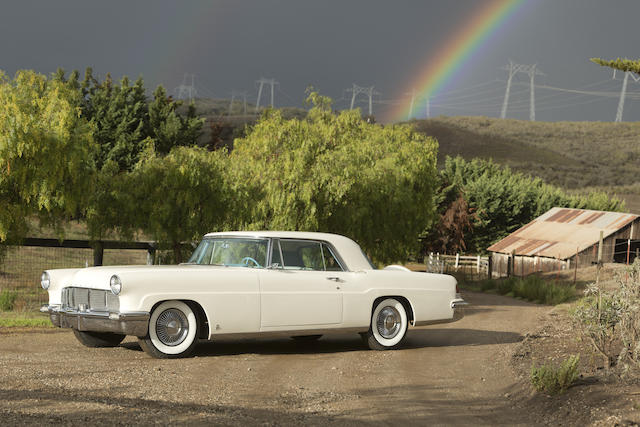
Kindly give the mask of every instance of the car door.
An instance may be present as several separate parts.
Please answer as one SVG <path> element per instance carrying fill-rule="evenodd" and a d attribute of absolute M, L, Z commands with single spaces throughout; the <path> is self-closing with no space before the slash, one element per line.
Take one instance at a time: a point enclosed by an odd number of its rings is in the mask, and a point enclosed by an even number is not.
<path fill-rule="evenodd" d="M 342 285 L 347 279 L 347 275 L 328 246 L 324 243 L 316 241 L 296 239 L 274 239 L 272 245 L 271 267 L 260 271 L 261 328 L 262 330 L 306 327 L 314 328 L 341 324 L 343 320 L 343 304 Z"/>

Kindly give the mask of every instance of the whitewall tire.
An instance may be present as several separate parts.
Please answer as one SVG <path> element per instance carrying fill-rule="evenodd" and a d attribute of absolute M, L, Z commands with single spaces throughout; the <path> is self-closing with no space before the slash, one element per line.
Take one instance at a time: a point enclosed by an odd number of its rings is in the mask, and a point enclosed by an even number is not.
<path fill-rule="evenodd" d="M 394 298 L 387 298 L 378 302 L 373 309 L 371 320 L 370 328 L 366 336 L 366 340 L 369 347 L 374 350 L 388 350 L 398 348 L 405 336 L 408 326 L 408 318 L 405 307 L 401 302 Z"/>
<path fill-rule="evenodd" d="M 150 355 L 157 358 L 176 358 L 189 356 L 193 351 L 198 341 L 198 324 L 197 317 L 193 310 L 183 301 L 166 301 L 157 306 L 153 311 L 150 318 L 148 333 L 146 337 L 139 339 L 139 342 L 144 351 Z"/>

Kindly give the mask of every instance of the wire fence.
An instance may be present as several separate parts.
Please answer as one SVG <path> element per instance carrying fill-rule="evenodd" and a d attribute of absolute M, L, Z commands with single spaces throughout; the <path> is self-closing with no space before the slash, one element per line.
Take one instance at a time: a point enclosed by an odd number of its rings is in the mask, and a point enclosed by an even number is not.
<path fill-rule="evenodd" d="M 4 309 L 10 308 L 14 311 L 26 311 L 37 310 L 40 306 L 48 301 L 48 293 L 40 287 L 40 278 L 43 271 L 47 269 L 70 268 L 81 268 L 93 266 L 94 256 L 94 249 L 82 248 L 54 247 L 22 246 L 6 246 L 5 255 L 0 262 L 0 295 L 6 300 Z M 147 263 L 147 251 L 138 249 L 104 249 L 102 265 L 135 265 Z"/>

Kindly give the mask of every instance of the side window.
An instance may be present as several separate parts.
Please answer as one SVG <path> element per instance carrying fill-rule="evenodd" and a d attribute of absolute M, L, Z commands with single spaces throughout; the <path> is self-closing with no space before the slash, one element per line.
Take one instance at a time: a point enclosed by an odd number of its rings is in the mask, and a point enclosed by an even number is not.
<path fill-rule="evenodd" d="M 328 271 L 344 271 L 340 264 L 331 250 L 327 245 L 323 243 L 322 248 L 325 264 L 325 269 Z"/>
<path fill-rule="evenodd" d="M 319 242 L 298 240 L 280 240 L 280 245 L 282 250 L 283 264 L 285 269 L 291 269 L 314 270 L 324 271 L 324 262 L 323 258 L 322 247 Z"/>

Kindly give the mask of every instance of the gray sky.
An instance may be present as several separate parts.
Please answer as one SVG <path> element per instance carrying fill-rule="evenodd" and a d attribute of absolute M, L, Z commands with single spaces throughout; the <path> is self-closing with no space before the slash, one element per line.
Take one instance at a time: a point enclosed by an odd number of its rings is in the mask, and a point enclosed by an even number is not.
<path fill-rule="evenodd" d="M 348 107 L 349 95 L 343 91 L 353 83 L 375 87 L 381 94 L 375 98 L 374 115 L 389 118 L 393 103 L 408 103 L 407 92 L 442 46 L 465 31 L 469 21 L 492 2 L 481 0 L 397 0 L 393 1 L 361 0 L 164 1 L 13 0 L 4 2 L 0 16 L 0 68 L 12 76 L 19 68 L 51 73 L 58 67 L 83 70 L 89 65 L 100 75 L 143 77 L 148 88 L 163 84 L 171 91 L 182 82 L 184 73 L 195 73 L 195 86 L 201 96 L 228 98 L 232 89 L 248 91 L 254 104 L 257 92 L 255 82 L 260 77 L 274 78 L 280 83 L 275 95 L 276 106 L 290 105 L 301 106 L 305 88 L 311 85 L 335 99 L 337 108 Z M 622 80 L 611 80 L 611 72 L 588 61 L 589 57 L 640 57 L 636 36 L 640 5 L 639 0 L 525 0 L 510 18 L 503 21 L 486 41 L 478 47 L 453 80 L 433 96 L 430 114 L 498 116 L 508 72 L 499 69 L 511 59 L 519 64 L 536 64 L 547 75 L 535 78 L 538 85 L 609 93 L 609 97 L 557 91 L 541 88 L 536 89 L 536 116 L 538 120 L 614 120 Z M 508 118 L 529 118 L 527 75 L 515 76 Z M 625 105 L 624 121 L 640 121 L 640 95 L 630 96 Z M 627 90 L 640 94 L 640 83 L 630 82 Z M 363 96 L 357 105 L 367 107 Z"/>

